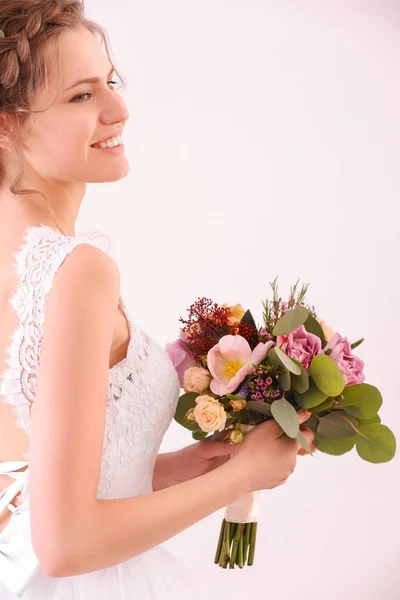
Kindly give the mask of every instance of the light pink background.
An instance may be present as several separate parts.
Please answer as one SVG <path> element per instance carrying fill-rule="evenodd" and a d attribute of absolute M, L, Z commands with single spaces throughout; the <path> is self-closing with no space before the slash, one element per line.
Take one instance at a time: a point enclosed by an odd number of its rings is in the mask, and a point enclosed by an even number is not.
<path fill-rule="evenodd" d="M 122 292 L 133 316 L 161 346 L 178 336 L 179 318 L 199 295 L 221 302 L 243 303 L 261 324 L 262 300 L 269 294 L 269 282 L 279 273 L 283 295 L 297 278 L 311 282 L 309 298 L 330 325 L 351 339 L 367 338 L 357 353 L 366 363 L 367 381 L 379 387 L 384 396 L 381 418 L 400 438 L 399 353 L 400 288 L 399 284 L 400 110 L 400 4 L 394 0 L 275 0 L 134 0 L 87 0 L 87 14 L 108 28 L 115 60 L 128 81 L 124 96 L 132 114 L 124 135 L 131 171 L 121 182 L 89 186 L 77 228 L 97 227 L 112 237 L 112 253 L 121 267 Z M 296 471 L 285 486 L 261 494 L 262 509 L 255 565 L 247 570 L 223 570 L 212 564 L 223 511 L 215 513 L 164 544 L 210 581 L 210 598 L 296 600 L 319 598 L 326 600 L 395 600 L 400 597 L 400 498 L 399 459 L 383 465 L 366 464 L 355 452 L 336 458 L 321 454 L 299 458 Z M 190 435 L 173 422 L 160 450 L 168 451 L 191 443 Z"/>

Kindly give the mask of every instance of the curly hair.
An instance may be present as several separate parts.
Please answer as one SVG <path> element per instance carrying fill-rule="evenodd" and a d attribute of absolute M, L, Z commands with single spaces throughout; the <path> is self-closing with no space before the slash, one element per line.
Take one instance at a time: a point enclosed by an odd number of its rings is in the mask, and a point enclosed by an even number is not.
<path fill-rule="evenodd" d="M 60 58 L 58 42 L 60 35 L 67 29 L 75 29 L 86 28 L 96 36 L 105 47 L 109 60 L 124 88 L 126 84 L 110 56 L 109 37 L 105 29 L 93 21 L 84 17 L 84 0 L 0 0 L 0 26 L 6 37 L 0 37 L 0 136 L 10 139 L 14 144 L 18 160 L 18 175 L 8 189 L 15 195 L 39 194 L 44 200 L 56 223 L 54 212 L 46 197 L 38 190 L 19 188 L 24 175 L 23 164 L 23 156 L 20 143 L 32 114 L 42 112 L 46 109 L 36 111 L 31 108 L 33 102 L 45 90 L 49 74 L 49 61 L 48 56 L 55 57 L 58 69 L 58 82 L 60 88 L 61 80 Z M 5 172 L 0 160 L 0 185 L 4 180 Z"/>

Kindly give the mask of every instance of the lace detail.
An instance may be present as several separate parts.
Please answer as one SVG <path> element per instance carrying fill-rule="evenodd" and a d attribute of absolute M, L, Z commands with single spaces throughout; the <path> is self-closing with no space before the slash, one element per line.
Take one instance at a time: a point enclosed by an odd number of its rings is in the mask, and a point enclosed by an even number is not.
<path fill-rule="evenodd" d="M 120 302 L 129 326 L 130 338 L 126 357 L 109 370 L 101 471 L 97 498 L 115 498 L 152 492 L 152 477 L 155 460 L 164 435 L 174 416 L 179 397 L 180 387 L 178 376 L 168 353 L 145 333 L 137 324 L 133 323 L 121 297 Z M 12 405 L 17 418 L 16 424 L 30 436 L 31 410 L 35 397 L 46 303 L 54 276 L 65 258 L 79 243 L 91 243 L 89 236 L 69 237 L 45 225 L 28 227 L 22 246 L 14 255 L 19 284 L 10 302 L 18 316 L 18 326 L 11 338 L 7 363 L 9 367 L 1 378 L 0 393 L 8 404 Z M 24 491 L 24 499 L 28 498 L 29 484 Z M 29 453 L 23 456 L 28 461 Z"/>
<path fill-rule="evenodd" d="M 10 366 L 0 378 L 0 394 L 4 397 L 4 401 L 12 406 L 17 419 L 16 424 L 30 437 L 31 411 L 35 397 L 43 331 L 43 327 L 47 297 L 56 271 L 73 248 L 82 243 L 88 243 L 88 239 L 68 237 L 45 225 L 27 227 L 23 243 L 13 255 L 15 268 L 18 276 L 18 286 L 9 300 L 17 316 L 18 324 L 10 339 L 11 343 L 7 349 L 6 363 Z"/>

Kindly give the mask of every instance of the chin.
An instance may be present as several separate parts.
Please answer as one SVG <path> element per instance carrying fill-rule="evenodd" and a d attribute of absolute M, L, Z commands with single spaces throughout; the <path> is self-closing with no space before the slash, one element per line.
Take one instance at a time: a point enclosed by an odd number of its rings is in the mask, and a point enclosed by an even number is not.
<path fill-rule="evenodd" d="M 88 183 L 92 183 L 111 182 L 118 181 L 122 179 L 127 176 L 130 170 L 128 162 L 119 168 L 110 169 L 110 173 L 102 172 L 99 176 L 92 179 L 88 180 Z"/>

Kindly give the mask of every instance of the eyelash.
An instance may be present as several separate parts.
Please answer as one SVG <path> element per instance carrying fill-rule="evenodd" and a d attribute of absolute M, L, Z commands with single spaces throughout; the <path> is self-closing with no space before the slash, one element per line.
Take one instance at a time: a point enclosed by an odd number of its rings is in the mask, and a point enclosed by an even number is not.
<path fill-rule="evenodd" d="M 93 95 L 87 92 L 79 95 L 78 95 L 71 100 L 71 102 L 76 102 L 74 101 L 82 102 L 82 100 L 76 100 L 85 96 L 89 96 Z M 118 85 L 118 81 L 115 81 L 113 80 L 108 82 L 108 84 Z"/>

